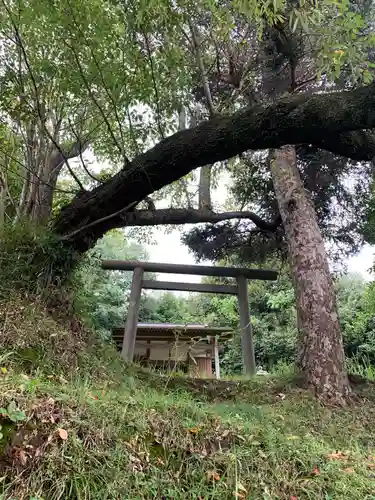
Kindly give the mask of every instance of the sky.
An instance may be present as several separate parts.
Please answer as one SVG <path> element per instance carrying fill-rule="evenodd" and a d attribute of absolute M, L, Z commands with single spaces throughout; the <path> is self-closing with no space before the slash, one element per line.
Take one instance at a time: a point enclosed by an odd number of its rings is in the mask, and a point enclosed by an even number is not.
<path fill-rule="evenodd" d="M 194 225 L 186 225 L 180 230 L 175 230 L 167 234 L 164 229 L 156 230 L 153 234 L 156 244 L 146 245 L 147 250 L 150 262 L 184 264 L 196 264 L 193 255 L 189 253 L 188 247 L 182 244 L 180 240 L 182 232 L 187 230 Z M 347 269 L 348 272 L 358 273 L 362 275 L 365 280 L 371 280 L 375 278 L 369 271 L 373 264 L 375 248 L 367 244 L 358 254 L 346 260 L 343 264 Z M 230 185 L 230 177 L 225 173 L 217 187 L 212 192 L 212 200 L 217 212 L 226 211 L 221 201 L 226 199 L 228 186 Z M 163 275 L 159 274 L 159 280 L 198 282 L 201 280 L 201 276 L 179 275 Z M 212 263 L 203 261 L 198 264 L 202 264 L 212 265 Z M 161 205 L 165 206 L 162 200 Z"/>
<path fill-rule="evenodd" d="M 146 245 L 147 250 L 150 262 L 184 264 L 195 264 L 194 258 L 189 252 L 188 248 L 180 243 L 180 232 L 176 230 L 168 234 L 161 230 L 157 230 L 154 234 L 154 240 L 158 243 L 151 245 Z M 374 278 L 369 271 L 373 264 L 374 254 L 375 248 L 371 246 L 367 245 L 357 255 L 350 258 L 344 263 L 347 267 L 348 272 L 360 273 L 366 280 L 370 280 Z M 201 276 L 179 275 L 166 275 L 158 274 L 158 280 L 200 282 Z M 189 227 L 186 225 L 185 230 Z M 198 264 L 203 264 L 203 261 Z"/>
<path fill-rule="evenodd" d="M 374 246 L 366 245 L 361 251 L 358 255 L 351 257 L 347 262 L 349 272 L 357 272 L 363 275 L 366 280 L 374 280 L 374 275 L 368 270 L 372 267 L 374 259 L 374 254 L 375 250 Z"/>
<path fill-rule="evenodd" d="M 144 245 L 149 255 L 149 261 L 161 263 L 188 264 L 196 264 L 194 258 L 185 245 L 181 244 L 181 232 L 186 230 L 193 225 L 185 225 L 182 230 L 174 230 L 167 234 L 163 228 L 154 230 L 154 240 L 157 244 Z M 373 264 L 375 248 L 368 245 L 366 245 L 357 255 L 353 256 L 343 263 L 347 268 L 348 272 L 358 273 L 362 275 L 364 279 L 371 280 L 375 278 L 369 271 Z M 217 212 L 225 211 L 222 201 L 226 199 L 226 193 L 230 182 L 230 178 L 228 174 L 224 173 L 216 189 L 212 190 L 212 201 Z M 174 275 L 170 274 L 166 275 L 159 274 L 157 279 L 162 280 L 176 281 L 197 282 L 201 282 L 201 277 L 192 275 Z M 92 167 L 95 172 L 100 171 L 103 165 L 94 161 Z M 165 201 L 162 200 L 157 203 L 157 208 L 165 208 Z M 211 262 L 201 262 L 200 265 L 204 264 L 211 265 Z M 90 151 L 90 159 L 94 160 L 94 157 Z"/>

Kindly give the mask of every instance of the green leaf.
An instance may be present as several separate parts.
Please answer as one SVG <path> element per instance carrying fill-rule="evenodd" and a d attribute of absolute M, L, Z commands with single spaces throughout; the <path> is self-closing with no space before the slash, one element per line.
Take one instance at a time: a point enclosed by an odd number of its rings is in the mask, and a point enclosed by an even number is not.
<path fill-rule="evenodd" d="M 8 405 L 7 410 L 8 414 L 10 414 L 14 413 L 17 409 L 17 408 L 16 404 L 14 400 L 12 400 Z"/>

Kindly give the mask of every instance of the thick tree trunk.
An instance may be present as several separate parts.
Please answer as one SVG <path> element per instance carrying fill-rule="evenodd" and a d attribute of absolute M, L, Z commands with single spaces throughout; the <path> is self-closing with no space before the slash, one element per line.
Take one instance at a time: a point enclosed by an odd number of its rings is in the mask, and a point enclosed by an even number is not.
<path fill-rule="evenodd" d="M 344 404 L 351 391 L 346 371 L 341 331 L 337 312 L 335 295 L 323 241 L 312 202 L 302 184 L 296 162 L 295 146 L 285 146 L 274 151 L 271 161 L 271 169 L 274 187 L 287 238 L 292 275 L 296 294 L 300 341 L 299 363 L 309 385 L 314 388 L 319 396 L 336 404 Z"/>

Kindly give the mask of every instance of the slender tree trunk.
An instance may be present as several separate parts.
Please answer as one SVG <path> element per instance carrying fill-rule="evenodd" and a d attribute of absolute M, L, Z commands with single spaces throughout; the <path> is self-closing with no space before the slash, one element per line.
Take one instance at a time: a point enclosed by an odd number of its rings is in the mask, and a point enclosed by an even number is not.
<path fill-rule="evenodd" d="M 28 178 L 25 179 L 20 199 L 19 208 L 19 212 L 16 220 L 24 218 L 29 220 L 37 224 L 46 224 L 50 220 L 52 211 L 53 196 L 57 181 L 59 171 L 48 172 L 40 168 L 38 174 L 29 174 Z"/>
<path fill-rule="evenodd" d="M 84 152 L 88 146 L 88 142 L 78 138 L 73 144 L 69 143 L 64 145 L 58 146 L 62 117 L 58 118 L 52 118 L 53 124 L 53 133 L 51 133 L 52 139 L 46 135 L 44 123 L 39 127 L 37 123 L 33 123 L 27 128 L 25 137 L 26 147 L 25 155 L 26 169 L 26 176 L 22 190 L 19 203 L 18 218 L 24 218 L 29 220 L 38 225 L 45 225 L 51 220 L 54 193 L 59 175 L 63 166 L 67 160 L 75 157 Z"/>
<path fill-rule="evenodd" d="M 35 194 L 36 198 L 33 205 L 31 213 L 31 219 L 37 224 L 47 224 L 51 218 L 54 192 L 56 185 L 59 173 L 61 169 L 55 167 L 48 164 L 43 170 Z"/>
<path fill-rule="evenodd" d="M 29 171 L 27 170 L 25 174 L 25 179 L 23 183 L 22 189 L 18 206 L 18 212 L 16 216 L 16 222 L 24 216 L 26 212 L 26 207 L 27 201 L 31 187 L 30 180 L 31 175 Z"/>
<path fill-rule="evenodd" d="M 296 295 L 300 340 L 299 364 L 308 384 L 313 388 L 320 397 L 335 404 L 344 404 L 351 391 L 346 371 L 342 337 L 337 311 L 335 294 L 323 241 L 312 202 L 302 183 L 296 163 L 295 146 L 285 146 L 274 151 L 271 160 L 271 169 L 274 187 L 287 238 L 291 268 Z"/>
<path fill-rule="evenodd" d="M 6 181 L 4 178 L 3 180 L 0 174 L 0 230 L 4 227 L 5 221 L 5 215 L 6 195 L 6 189 L 5 185 Z"/>
<path fill-rule="evenodd" d="M 27 169 L 28 174 L 23 187 L 20 200 L 20 216 L 28 219 L 39 225 L 45 225 L 50 221 L 52 212 L 53 198 L 58 178 L 64 163 L 64 159 L 60 152 L 52 151 L 39 156 L 38 161 L 33 161 L 32 166 Z M 38 169 L 35 174 L 36 166 L 38 164 Z"/>
<path fill-rule="evenodd" d="M 212 210 L 211 193 L 211 173 L 212 165 L 207 165 L 200 168 L 199 191 L 199 209 Z"/>

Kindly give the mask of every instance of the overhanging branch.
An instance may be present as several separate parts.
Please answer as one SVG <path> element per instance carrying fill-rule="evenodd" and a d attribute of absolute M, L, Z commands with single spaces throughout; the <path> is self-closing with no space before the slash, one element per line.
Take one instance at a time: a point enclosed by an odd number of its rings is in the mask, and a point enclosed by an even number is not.
<path fill-rule="evenodd" d="M 173 208 L 168 209 L 159 209 L 154 211 L 148 210 L 136 210 L 124 214 L 122 226 L 144 226 L 167 225 L 178 225 L 204 223 L 218 223 L 226 220 L 241 219 L 246 219 L 250 220 L 260 229 L 265 231 L 274 232 L 281 223 L 281 218 L 277 217 L 274 221 L 268 222 L 263 219 L 256 214 L 249 211 L 232 212 L 216 213 L 208 210 Z"/>
<path fill-rule="evenodd" d="M 258 105 L 239 112 L 231 116 L 218 116 L 195 127 L 181 131 L 163 140 L 150 150 L 138 156 L 107 182 L 87 193 L 81 193 L 61 212 L 54 225 L 54 230 L 58 233 L 64 235 L 89 224 L 90 230 L 80 232 L 74 244 L 79 251 L 85 251 L 108 230 L 118 226 L 121 220 L 106 217 L 133 202 L 139 202 L 152 193 L 184 176 L 195 168 L 230 158 L 246 150 L 259 150 L 279 147 L 286 144 L 311 144 L 357 160 L 372 160 L 375 156 L 375 137 L 361 130 L 375 128 L 375 84 L 355 90 L 326 94 L 288 96 L 270 105 Z M 93 224 L 97 220 L 105 218 L 104 222 Z"/>

